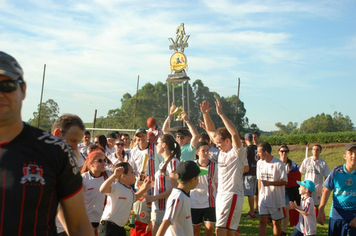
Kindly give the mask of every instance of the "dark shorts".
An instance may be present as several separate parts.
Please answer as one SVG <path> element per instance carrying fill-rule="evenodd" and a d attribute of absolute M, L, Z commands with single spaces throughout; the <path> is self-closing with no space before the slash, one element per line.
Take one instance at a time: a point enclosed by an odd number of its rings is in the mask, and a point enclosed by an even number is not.
<path fill-rule="evenodd" d="M 95 222 L 91 222 L 91 224 L 93 228 L 97 228 L 99 225 L 99 223 Z"/>
<path fill-rule="evenodd" d="M 329 221 L 329 226 L 328 235 L 331 236 L 344 236 L 351 235 L 349 236 L 356 235 L 356 228 L 352 227 L 349 226 L 349 222 L 346 221 L 341 219 L 336 219 L 330 218 Z"/>
<path fill-rule="evenodd" d="M 98 235 L 101 236 L 126 236 L 126 232 L 124 228 L 119 226 L 112 222 L 102 220 L 99 225 L 98 231 Z"/>
<path fill-rule="evenodd" d="M 208 207 L 210 208 L 195 209 L 191 209 L 192 219 L 193 226 L 194 225 L 202 224 L 204 222 L 210 222 L 214 223 L 216 222 L 216 218 L 215 207 Z"/>

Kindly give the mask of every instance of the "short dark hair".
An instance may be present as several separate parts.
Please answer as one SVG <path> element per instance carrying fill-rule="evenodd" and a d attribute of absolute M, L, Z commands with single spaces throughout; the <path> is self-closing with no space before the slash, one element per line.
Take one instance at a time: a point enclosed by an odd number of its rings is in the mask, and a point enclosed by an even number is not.
<path fill-rule="evenodd" d="M 203 132 L 199 134 L 199 139 L 204 139 L 202 140 L 206 141 L 210 142 L 210 138 L 208 134 L 205 132 Z"/>
<path fill-rule="evenodd" d="M 91 135 L 90 131 L 86 130 L 84 133 L 84 135 Z"/>
<path fill-rule="evenodd" d="M 255 131 L 251 134 L 254 134 L 258 136 L 259 138 L 260 136 L 260 135 L 258 131 Z"/>
<path fill-rule="evenodd" d="M 290 151 L 287 145 L 286 144 L 282 144 L 284 145 L 281 145 L 278 149 L 279 152 L 281 148 L 283 148 L 287 149 L 288 153 Z"/>
<path fill-rule="evenodd" d="M 219 127 L 216 131 L 216 135 L 220 135 L 222 139 L 223 140 L 230 139 L 230 140 L 232 139 L 231 135 L 225 127 Z"/>
<path fill-rule="evenodd" d="M 52 126 L 52 128 L 51 132 L 54 133 L 54 130 L 59 129 L 64 133 L 71 127 L 73 126 L 77 126 L 82 130 L 83 130 L 84 132 L 85 128 L 84 124 L 82 120 L 79 116 L 72 114 L 64 114 L 57 119 Z"/>
<path fill-rule="evenodd" d="M 320 151 L 322 151 L 322 146 L 320 144 L 316 144 L 314 145 L 313 146 L 313 147 L 316 146 L 320 148 Z"/>
<path fill-rule="evenodd" d="M 271 145 L 267 142 L 263 142 L 259 144 L 258 147 L 262 148 L 263 153 L 265 151 L 270 154 L 271 154 L 272 150 L 272 149 Z"/>

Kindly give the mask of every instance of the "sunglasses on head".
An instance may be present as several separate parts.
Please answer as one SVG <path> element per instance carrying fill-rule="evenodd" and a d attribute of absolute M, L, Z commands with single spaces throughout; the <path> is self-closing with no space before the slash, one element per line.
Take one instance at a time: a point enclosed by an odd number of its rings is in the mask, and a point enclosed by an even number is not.
<path fill-rule="evenodd" d="M 94 160 L 100 163 L 106 163 L 108 161 L 105 159 L 96 159 L 98 160 Z"/>
<path fill-rule="evenodd" d="M 290 151 L 286 150 L 280 150 L 281 153 L 288 153 Z"/>
<path fill-rule="evenodd" d="M 0 92 L 3 92 L 7 93 L 15 91 L 18 87 L 19 84 L 23 84 L 24 82 L 23 80 L 19 79 L 17 80 L 9 80 L 1 81 L 0 84 Z"/>

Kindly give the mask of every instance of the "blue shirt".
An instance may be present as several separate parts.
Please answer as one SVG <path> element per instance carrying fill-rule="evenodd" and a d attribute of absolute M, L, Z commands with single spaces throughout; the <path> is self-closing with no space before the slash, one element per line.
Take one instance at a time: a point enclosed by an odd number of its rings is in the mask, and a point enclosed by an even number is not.
<path fill-rule="evenodd" d="M 325 181 L 323 185 L 325 187 L 331 191 L 333 190 L 333 205 L 330 212 L 330 218 L 337 219 L 343 219 L 347 221 L 352 220 L 356 215 L 356 170 L 350 173 L 345 169 L 345 164 L 339 166 L 334 168 L 331 173 Z"/>

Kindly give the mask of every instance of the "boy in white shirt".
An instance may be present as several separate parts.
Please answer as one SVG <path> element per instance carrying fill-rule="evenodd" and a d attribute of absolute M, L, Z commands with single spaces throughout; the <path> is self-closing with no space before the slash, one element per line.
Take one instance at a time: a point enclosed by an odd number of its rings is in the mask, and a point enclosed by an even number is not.
<path fill-rule="evenodd" d="M 315 190 L 315 185 L 312 181 L 308 180 L 301 181 L 303 182 L 298 181 L 296 182 L 300 185 L 299 190 L 300 195 L 302 195 L 302 200 L 301 205 L 299 208 L 294 200 L 294 202 L 290 201 L 290 206 L 295 209 L 300 213 L 299 218 L 299 223 L 293 231 L 291 236 L 315 235 L 317 227 L 316 224 L 316 218 L 314 210 L 314 202 L 312 194 Z"/>
<path fill-rule="evenodd" d="M 168 235 L 173 236 L 183 235 L 188 236 L 193 236 L 193 228 L 191 214 L 191 206 L 190 202 L 189 191 L 193 189 L 198 185 L 199 181 L 198 176 L 205 175 L 208 173 L 207 169 L 201 168 L 193 161 L 187 161 L 185 162 L 180 162 L 177 167 L 178 181 L 178 186 L 172 190 L 167 202 L 167 206 L 163 221 L 158 230 L 157 235 L 158 236 Z"/>

